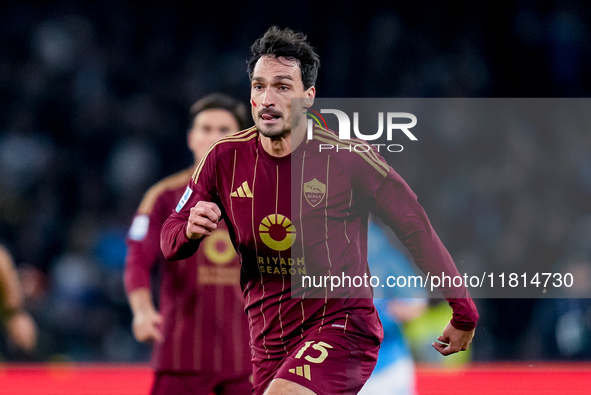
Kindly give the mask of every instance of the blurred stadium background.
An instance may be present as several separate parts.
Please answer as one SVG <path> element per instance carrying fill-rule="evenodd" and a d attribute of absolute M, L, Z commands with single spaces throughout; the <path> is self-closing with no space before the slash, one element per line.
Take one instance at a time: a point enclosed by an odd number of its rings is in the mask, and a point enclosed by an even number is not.
<path fill-rule="evenodd" d="M 591 90 L 591 18 L 591 4 L 581 1 L 453 2 L 352 2 L 332 1 L 199 3 L 119 1 L 25 1 L 2 1 L 0 9 L 0 239 L 17 261 L 27 299 L 27 306 L 41 329 L 37 351 L 25 355 L 0 338 L 0 394 L 145 394 L 150 383 L 149 348 L 134 341 L 130 329 L 131 316 L 122 285 L 125 233 L 145 189 L 160 178 L 185 167 L 192 160 L 184 139 L 186 110 L 195 99 L 217 90 L 248 100 L 249 87 L 245 69 L 249 45 L 272 24 L 304 31 L 321 56 L 322 63 L 317 88 L 321 97 L 589 97 Z M 533 132 L 499 130 L 496 134 L 464 135 L 446 131 L 421 148 L 421 160 L 409 162 L 399 156 L 393 164 L 414 189 L 452 255 L 467 269 L 489 267 L 505 270 L 526 259 L 548 269 L 569 263 L 591 268 L 591 133 L 588 127 L 556 134 L 540 129 Z M 416 351 L 419 394 L 554 393 L 591 393 L 591 304 L 589 299 L 476 299 L 481 317 L 471 354 L 447 363 Z M 466 393 L 454 387 L 459 380 L 466 380 Z"/>

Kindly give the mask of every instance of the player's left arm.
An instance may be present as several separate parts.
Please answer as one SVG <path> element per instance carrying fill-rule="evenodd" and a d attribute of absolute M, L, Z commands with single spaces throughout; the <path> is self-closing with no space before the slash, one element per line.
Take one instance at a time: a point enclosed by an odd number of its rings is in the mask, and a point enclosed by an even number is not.
<path fill-rule="evenodd" d="M 394 230 L 398 237 L 410 252 L 416 265 L 425 273 L 454 277 L 459 275 L 457 268 L 449 253 L 435 232 L 423 208 L 418 202 L 416 195 L 400 175 L 390 168 L 386 176 L 372 179 L 365 177 L 365 181 L 369 190 L 373 188 L 375 201 L 374 214 L 380 218 L 384 223 Z M 479 316 L 473 301 L 470 296 L 468 291 L 463 285 L 459 287 L 445 287 L 439 288 L 452 307 L 453 315 L 450 323 L 438 341 L 450 342 L 444 347 L 433 346 L 445 355 L 465 349 L 471 342 Z"/>

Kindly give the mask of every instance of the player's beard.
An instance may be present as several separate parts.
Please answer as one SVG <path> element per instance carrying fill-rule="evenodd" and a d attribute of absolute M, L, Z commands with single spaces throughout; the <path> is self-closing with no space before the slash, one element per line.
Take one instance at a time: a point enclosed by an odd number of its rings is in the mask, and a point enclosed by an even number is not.
<path fill-rule="evenodd" d="M 264 136 L 270 138 L 278 138 L 286 136 L 291 133 L 291 127 L 289 124 L 277 125 L 266 125 L 257 125 L 259 132 Z"/>
<path fill-rule="evenodd" d="M 285 120 L 284 116 L 279 113 L 273 113 L 279 116 L 278 120 L 283 121 L 281 124 L 268 125 L 264 124 L 262 118 L 258 118 L 259 120 L 257 127 L 260 133 L 264 136 L 270 138 L 279 138 L 287 136 L 291 133 L 291 117 Z"/>

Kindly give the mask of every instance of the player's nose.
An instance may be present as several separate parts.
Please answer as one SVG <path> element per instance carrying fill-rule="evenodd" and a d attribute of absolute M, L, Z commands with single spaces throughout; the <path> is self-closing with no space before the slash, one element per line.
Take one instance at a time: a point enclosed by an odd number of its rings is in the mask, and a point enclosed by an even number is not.
<path fill-rule="evenodd" d="M 273 93 L 273 89 L 267 88 L 263 93 L 261 102 L 262 106 L 266 107 L 273 106 L 275 103 L 275 97 Z"/>

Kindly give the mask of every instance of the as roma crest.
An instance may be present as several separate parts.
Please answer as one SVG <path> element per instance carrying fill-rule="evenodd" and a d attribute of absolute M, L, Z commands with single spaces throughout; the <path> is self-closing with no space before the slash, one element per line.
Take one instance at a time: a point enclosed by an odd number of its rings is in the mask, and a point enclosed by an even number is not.
<path fill-rule="evenodd" d="M 323 199 L 325 195 L 326 191 L 326 185 L 322 183 L 315 178 L 314 179 L 304 184 L 303 192 L 305 197 L 308 202 L 312 207 L 316 207 Z"/>

